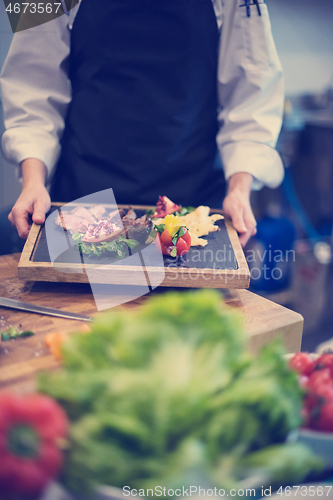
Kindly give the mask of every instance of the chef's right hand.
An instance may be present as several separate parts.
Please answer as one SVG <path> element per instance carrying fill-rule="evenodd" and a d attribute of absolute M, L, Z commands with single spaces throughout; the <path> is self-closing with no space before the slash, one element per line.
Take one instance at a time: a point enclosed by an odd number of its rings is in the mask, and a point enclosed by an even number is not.
<path fill-rule="evenodd" d="M 49 211 L 51 204 L 50 196 L 45 186 L 45 181 L 47 173 L 45 165 L 38 159 L 27 159 L 22 162 L 22 192 L 11 211 L 8 217 L 9 220 L 16 228 L 20 237 L 26 239 L 31 227 L 31 220 L 37 224 L 42 224 L 45 220 L 45 214 Z"/>

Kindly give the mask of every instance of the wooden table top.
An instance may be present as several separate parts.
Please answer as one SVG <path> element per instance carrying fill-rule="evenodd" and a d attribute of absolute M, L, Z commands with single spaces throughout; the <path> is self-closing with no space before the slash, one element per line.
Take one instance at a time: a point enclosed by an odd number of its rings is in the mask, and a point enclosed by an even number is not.
<path fill-rule="evenodd" d="M 54 369 L 60 365 L 50 352 L 45 344 L 45 337 L 48 333 L 77 331 L 82 323 L 77 321 L 26 312 L 0 307 L 0 330 L 4 330 L 9 326 L 15 326 L 23 330 L 31 330 L 36 334 L 31 337 L 12 340 L 0 343 L 0 390 L 11 389 L 21 393 L 33 390 L 35 382 L 35 374 L 39 371 L 45 369 Z M 278 335 L 282 336 L 287 352 L 296 352 L 300 350 L 303 326 L 303 318 L 299 314 L 252 293 L 246 290 L 223 290 L 221 293 L 227 305 L 242 312 L 244 316 L 245 329 L 248 335 L 248 347 L 250 351 L 256 353 L 260 347 Z M 13 254 L 0 257 L 0 296 L 88 315 L 98 314 L 89 283 L 58 283 L 26 281 L 20 280 L 17 275 L 17 268 L 20 254 Z M 139 306 L 153 294 L 168 292 L 170 288 L 160 287 L 148 295 L 131 301 L 121 306 L 130 309 Z"/>

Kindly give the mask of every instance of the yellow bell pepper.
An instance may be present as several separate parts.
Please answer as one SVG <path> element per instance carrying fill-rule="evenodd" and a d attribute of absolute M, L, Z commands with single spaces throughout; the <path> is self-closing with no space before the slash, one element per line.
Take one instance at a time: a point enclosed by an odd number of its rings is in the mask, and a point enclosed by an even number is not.
<path fill-rule="evenodd" d="M 183 218 L 169 214 L 171 215 L 166 215 L 163 221 L 164 224 L 171 237 L 173 237 L 179 229 L 181 227 L 185 226 L 185 224 Z"/>

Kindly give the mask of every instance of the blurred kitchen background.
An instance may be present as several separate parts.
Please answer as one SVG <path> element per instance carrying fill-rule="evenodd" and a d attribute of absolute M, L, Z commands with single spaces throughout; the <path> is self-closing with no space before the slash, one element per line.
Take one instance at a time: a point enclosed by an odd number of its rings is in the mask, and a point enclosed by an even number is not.
<path fill-rule="evenodd" d="M 279 141 L 278 148 L 286 166 L 286 176 L 283 185 L 275 190 L 265 189 L 253 193 L 253 205 L 258 222 L 258 234 L 247 246 L 246 253 L 251 272 L 251 290 L 270 299 L 301 313 L 305 319 L 302 350 L 313 350 L 320 343 L 333 337 L 333 262 L 332 258 L 333 240 L 332 227 L 333 217 L 333 0 L 267 0 L 275 40 L 285 74 L 286 86 L 285 118 Z M 22 242 L 11 230 L 6 216 L 21 190 L 15 175 L 15 168 L 0 156 L 0 254 L 22 250 Z M 5 58 L 13 35 L 5 11 L 4 3 L 0 0 L 0 69 Z M 0 105 L 0 134 L 3 130 L 2 110 Z"/>

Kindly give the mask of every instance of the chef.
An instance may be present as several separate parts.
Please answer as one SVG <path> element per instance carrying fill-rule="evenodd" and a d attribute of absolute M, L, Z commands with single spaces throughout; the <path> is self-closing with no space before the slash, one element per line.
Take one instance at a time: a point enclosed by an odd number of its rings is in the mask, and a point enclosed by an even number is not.
<path fill-rule="evenodd" d="M 250 206 L 250 190 L 265 185 L 275 188 L 283 179 L 283 165 L 274 147 L 280 130 L 283 105 L 283 81 L 281 68 L 272 37 L 266 4 L 257 1 L 243 0 L 83 0 L 71 10 L 51 22 L 15 34 L 1 76 L 1 83 L 6 131 L 2 139 L 3 151 L 9 160 L 20 165 L 22 192 L 8 217 L 23 239 L 29 232 L 29 213 L 35 223 L 42 223 L 50 206 L 50 200 L 67 202 L 112 187 L 117 203 L 155 204 L 159 195 L 165 195 L 182 206 L 204 204 L 214 207 L 222 207 L 239 233 L 242 246 L 256 231 L 256 222 Z M 223 171 L 217 159 L 217 151 L 222 162 Z M 50 183 L 50 195 L 46 187 Z"/>

